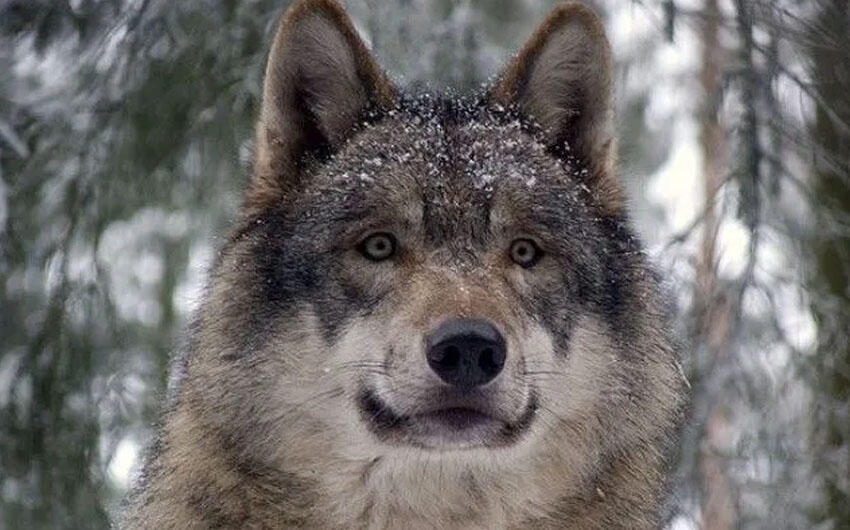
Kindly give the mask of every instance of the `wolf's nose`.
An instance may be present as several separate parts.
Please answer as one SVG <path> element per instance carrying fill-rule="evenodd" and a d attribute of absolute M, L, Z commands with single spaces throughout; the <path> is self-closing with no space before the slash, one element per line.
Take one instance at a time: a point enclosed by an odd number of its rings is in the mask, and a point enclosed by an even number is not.
<path fill-rule="evenodd" d="M 484 320 L 463 318 L 449 320 L 441 325 L 426 338 L 427 358 L 429 366 L 443 381 L 457 387 L 468 388 L 482 385 L 494 379 L 501 371 L 505 363 L 506 349 L 504 338 L 494 326 Z"/>

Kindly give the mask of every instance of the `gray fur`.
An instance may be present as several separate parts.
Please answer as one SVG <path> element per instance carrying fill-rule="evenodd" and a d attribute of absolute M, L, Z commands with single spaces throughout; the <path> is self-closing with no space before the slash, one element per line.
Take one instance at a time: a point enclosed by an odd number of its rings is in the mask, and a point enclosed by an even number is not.
<path fill-rule="evenodd" d="M 610 62 L 590 52 L 600 35 L 575 29 L 600 27 L 583 7 L 559 7 L 520 55 L 534 62 L 531 70 L 514 62 L 489 93 L 467 100 L 401 96 L 365 64 L 373 64 L 344 32 L 351 29 L 340 8 L 327 0 L 302 0 L 286 14 L 269 61 L 292 61 L 291 52 L 321 60 L 298 67 L 312 69 L 302 76 L 278 75 L 270 63 L 258 136 L 259 161 L 243 215 L 221 253 L 195 327 L 179 390 L 126 513 L 123 528 L 501 528 L 656 529 L 664 496 L 665 455 L 673 439 L 683 400 L 683 387 L 657 282 L 610 187 L 613 161 L 592 161 L 552 145 L 551 125 L 567 115 L 538 110 L 577 104 L 580 115 L 592 120 L 564 123 L 570 138 L 598 137 L 574 127 L 608 127 L 608 104 L 560 94 L 551 83 L 572 91 L 574 78 L 553 71 L 568 63 L 572 72 L 591 72 L 588 61 Z M 487 385 L 463 395 L 441 383 L 424 362 L 424 337 L 446 318 L 473 317 L 491 321 L 505 337 L 508 355 L 503 373 Z M 493 414 L 483 428 L 456 433 L 434 430 L 425 419 L 435 404 L 483 406 Z M 376 263 L 362 257 L 357 244 L 374 231 L 393 233 L 399 245 L 392 259 Z M 544 254 L 529 270 L 512 263 L 508 250 L 516 238 L 533 238 Z M 310 96 L 291 108 L 270 99 L 284 93 Z M 288 108 L 317 110 L 291 121 Z M 295 150 L 286 137 L 312 138 Z M 549 49 L 577 55 L 562 62 Z M 270 129 L 280 141 L 262 142 Z"/>

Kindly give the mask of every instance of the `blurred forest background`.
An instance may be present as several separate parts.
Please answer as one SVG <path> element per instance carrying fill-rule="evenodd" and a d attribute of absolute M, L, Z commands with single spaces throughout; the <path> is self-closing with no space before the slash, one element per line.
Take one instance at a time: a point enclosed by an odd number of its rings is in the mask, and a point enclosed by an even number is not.
<path fill-rule="evenodd" d="M 279 0 L 0 0 L 0 528 L 105 528 L 125 492 L 139 451 L 148 441 L 167 384 L 169 360 L 202 290 L 205 272 L 240 201 L 266 51 L 277 18 L 288 2 Z M 682 360 L 692 387 L 693 404 L 679 451 L 669 513 L 668 529 L 850 529 L 850 114 L 850 1 L 840 0 L 597 0 L 593 5 L 605 16 L 617 60 L 617 90 L 622 174 L 639 229 L 679 305 L 679 331 L 690 345 Z M 407 86 L 474 90 L 487 81 L 553 5 L 545 0 L 349 0 L 346 5 L 363 35 L 392 76 Z"/>

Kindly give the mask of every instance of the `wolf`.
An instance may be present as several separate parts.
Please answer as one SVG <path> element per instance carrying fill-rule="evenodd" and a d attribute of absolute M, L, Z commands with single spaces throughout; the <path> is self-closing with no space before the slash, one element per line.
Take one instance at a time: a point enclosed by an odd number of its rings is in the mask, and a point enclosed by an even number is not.
<path fill-rule="evenodd" d="M 650 529 L 661 525 L 669 449 L 674 443 L 685 397 L 665 296 L 629 221 L 616 171 L 610 51 L 600 19 L 588 8 L 572 2 L 557 6 L 486 90 L 464 97 L 404 93 L 382 72 L 341 7 L 332 0 L 300 0 L 282 15 L 268 58 L 251 173 L 241 214 L 218 255 L 179 370 L 180 381 L 119 526 L 127 529 L 162 528 Z"/>

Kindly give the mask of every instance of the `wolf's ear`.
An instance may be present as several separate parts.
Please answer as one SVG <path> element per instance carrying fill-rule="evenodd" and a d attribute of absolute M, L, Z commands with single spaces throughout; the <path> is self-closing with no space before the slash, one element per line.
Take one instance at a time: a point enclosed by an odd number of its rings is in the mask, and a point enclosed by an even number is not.
<path fill-rule="evenodd" d="M 587 7 L 574 3 L 566 3 L 556 8 L 540 26 L 499 77 L 490 94 L 490 101 L 506 106 L 517 106 L 522 113 L 533 118 L 543 129 L 547 144 L 560 156 L 576 156 L 590 172 L 586 182 L 602 201 L 602 206 L 612 212 L 619 210 L 622 204 L 621 194 L 615 173 L 615 145 L 613 127 L 613 107 L 611 90 L 612 66 L 611 52 L 601 20 Z"/>
<path fill-rule="evenodd" d="M 332 152 L 344 142 L 367 107 L 390 108 L 395 101 L 395 91 L 375 62 L 342 8 L 332 0 L 300 0 L 291 5 L 281 18 L 268 59 L 263 90 L 261 115 L 257 125 L 252 179 L 247 198 L 248 207 L 262 207 L 299 188 L 301 183 L 301 163 L 306 155 Z"/>

